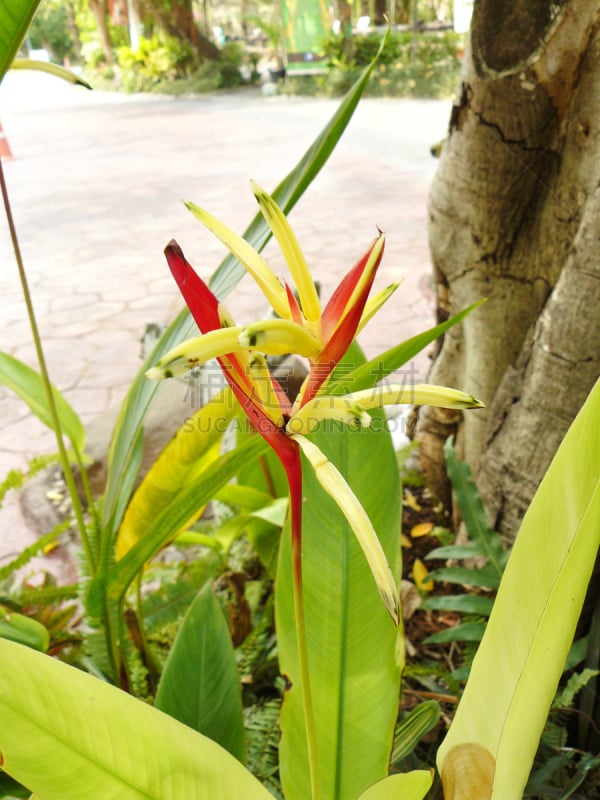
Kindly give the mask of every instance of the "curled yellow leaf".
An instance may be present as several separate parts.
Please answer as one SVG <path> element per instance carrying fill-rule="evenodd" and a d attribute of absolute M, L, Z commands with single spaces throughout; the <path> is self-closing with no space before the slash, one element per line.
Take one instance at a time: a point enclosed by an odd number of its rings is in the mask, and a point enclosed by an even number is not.
<path fill-rule="evenodd" d="M 412 528 L 410 534 L 412 538 L 417 538 L 429 535 L 434 528 L 434 524 L 431 522 L 424 522 L 416 525 Z"/>
<path fill-rule="evenodd" d="M 434 583 L 429 577 L 429 573 L 425 565 L 420 559 L 416 559 L 413 565 L 413 569 L 412 571 L 415 584 L 420 591 L 429 592 L 433 589 Z"/>

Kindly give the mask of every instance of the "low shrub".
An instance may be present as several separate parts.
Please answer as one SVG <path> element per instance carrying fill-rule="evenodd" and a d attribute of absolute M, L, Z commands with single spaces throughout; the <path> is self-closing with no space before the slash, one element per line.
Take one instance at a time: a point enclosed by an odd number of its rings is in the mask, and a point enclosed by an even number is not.
<path fill-rule="evenodd" d="M 461 40 L 459 36 L 452 32 L 419 35 L 416 52 L 413 59 L 413 36 L 411 32 L 392 33 L 367 86 L 365 95 L 375 97 L 409 97 L 438 98 L 451 96 L 455 90 L 460 70 L 460 62 L 457 53 Z M 353 37 L 350 48 L 342 35 L 331 34 L 323 44 L 321 52 L 326 56 L 328 69 L 327 74 L 292 78 L 287 81 L 284 90 L 287 94 L 341 96 L 350 88 L 362 70 L 374 57 L 381 43 L 381 34 L 373 33 Z"/>

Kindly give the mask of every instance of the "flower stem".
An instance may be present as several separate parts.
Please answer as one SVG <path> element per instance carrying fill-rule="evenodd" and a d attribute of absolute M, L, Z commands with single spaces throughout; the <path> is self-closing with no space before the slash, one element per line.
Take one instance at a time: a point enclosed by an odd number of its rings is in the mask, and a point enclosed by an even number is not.
<path fill-rule="evenodd" d="M 296 637 L 300 674 L 300 680 L 304 714 L 312 800 L 319 800 L 320 794 L 316 733 L 310 679 L 305 617 L 302 571 L 302 478 L 300 458 L 298 453 L 295 468 L 286 468 L 290 490 L 291 535 L 293 591 L 295 618 Z"/>
<path fill-rule="evenodd" d="M 60 421 L 49 377 L 41 340 L 20 248 L 10 203 L 1 160 L 0 158 L 0 185 L 4 206 L 20 280 L 43 383 L 58 447 L 61 465 L 69 492 L 76 520 L 91 573 L 95 573 L 95 560 L 88 537 L 81 504 L 76 487 L 75 481 L 63 439 Z"/>

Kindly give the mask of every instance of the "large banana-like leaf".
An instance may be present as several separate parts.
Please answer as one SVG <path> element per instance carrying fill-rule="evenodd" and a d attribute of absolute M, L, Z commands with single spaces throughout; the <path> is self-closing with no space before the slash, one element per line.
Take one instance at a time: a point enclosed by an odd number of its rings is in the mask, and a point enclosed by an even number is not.
<path fill-rule="evenodd" d="M 195 509 L 207 503 L 237 473 L 239 469 L 250 461 L 257 458 L 269 448 L 267 444 L 260 436 L 256 435 L 242 445 L 224 455 L 186 485 L 167 506 L 160 511 L 146 530 L 145 534 L 108 572 L 98 576 L 90 590 L 90 594 L 98 596 L 107 590 L 113 600 L 119 601 L 135 577 L 149 560 L 171 539 L 194 514 Z M 90 606 L 90 613 L 94 616 L 100 616 L 97 606 L 99 599 L 89 598 L 96 607 Z"/>
<path fill-rule="evenodd" d="M 218 448 L 227 427 L 238 407 L 231 389 L 227 387 L 187 420 L 166 446 L 152 465 L 133 497 L 120 527 L 116 544 L 116 558 L 120 559 L 146 532 L 158 514 L 174 499 L 184 486 L 218 456 Z M 194 509 L 190 518 L 183 523 L 182 530 L 190 526 L 202 512 L 204 505 L 199 505 Z"/>
<path fill-rule="evenodd" d="M 270 793 L 230 754 L 214 742 L 156 709 L 81 671 L 15 643 L 0 640 L 0 759 L 3 770 L 45 800 L 229 800 L 234 797 L 249 800 L 272 800 Z"/>
<path fill-rule="evenodd" d="M 0 4 L 0 82 L 4 76 L 15 56 L 24 38 L 30 23 L 39 4 L 40 0 L 3 0 Z"/>
<path fill-rule="evenodd" d="M 358 800 L 423 800 L 432 783 L 432 775 L 429 771 L 419 770 L 408 773 L 389 776 L 380 781 L 361 794 Z"/>
<path fill-rule="evenodd" d="M 126 475 L 135 467 L 131 455 L 138 437 L 146 414 L 157 389 L 157 383 L 146 380 L 145 371 L 159 360 L 161 356 L 179 342 L 191 336 L 196 326 L 186 308 L 167 329 L 153 351 L 142 366 L 131 387 L 121 408 L 114 432 L 109 455 L 109 472 L 103 514 L 103 526 L 109 531 L 108 539 L 121 523 L 123 485 L 131 485 Z M 376 59 L 364 71 L 344 99 L 331 119 L 295 166 L 274 190 L 272 196 L 285 213 L 289 213 L 329 158 L 350 120 L 376 63 Z M 214 274 L 210 284 L 212 290 L 223 300 L 237 284 L 245 272 L 233 256 L 227 256 Z M 262 214 L 258 213 L 246 230 L 244 236 L 258 251 L 262 250 L 269 240 L 271 232 Z M 10 0 L 14 4 L 19 0 Z"/>
<path fill-rule="evenodd" d="M 366 789 L 387 775 L 397 709 L 403 641 L 383 604 L 360 546 L 334 501 L 322 489 L 310 467 L 306 462 L 303 469 L 303 576 L 309 661 L 317 743 L 320 796 L 329 800 L 354 800 Z M 376 425 L 377 430 L 352 431 L 333 424 L 310 437 L 341 472 L 358 497 L 374 525 L 391 565 L 399 564 L 401 497 L 397 466 L 389 435 Z M 276 588 L 276 615 L 281 672 L 290 683 L 284 697 L 281 719 L 280 771 L 286 800 L 304 800 L 310 796 L 309 772 L 294 622 L 290 541 L 288 530 L 282 540 Z"/>
<path fill-rule="evenodd" d="M 438 765 L 444 785 L 445 799 L 520 800 L 547 716 L 569 651 L 600 542 L 600 380 L 566 435 L 539 488 L 524 519 L 502 580 L 487 628 L 471 669 L 470 677 L 451 728 L 438 753 Z"/>
<path fill-rule="evenodd" d="M 53 429 L 54 425 L 48 407 L 45 388 L 40 374 L 22 361 L 4 352 L 0 352 L 0 384 L 4 384 L 19 396 L 29 407 L 32 412 L 47 426 Z M 75 450 L 82 454 L 85 444 L 86 434 L 82 423 L 76 412 L 60 392 L 53 385 L 52 389 L 57 412 L 62 431 L 66 434 Z"/>
<path fill-rule="evenodd" d="M 243 763 L 245 762 L 244 729 L 241 694 L 241 690 L 234 651 L 228 627 L 221 609 L 212 592 L 211 586 L 207 585 L 200 592 L 188 611 L 171 649 L 159 684 L 155 702 L 156 707 L 218 743 Z"/>

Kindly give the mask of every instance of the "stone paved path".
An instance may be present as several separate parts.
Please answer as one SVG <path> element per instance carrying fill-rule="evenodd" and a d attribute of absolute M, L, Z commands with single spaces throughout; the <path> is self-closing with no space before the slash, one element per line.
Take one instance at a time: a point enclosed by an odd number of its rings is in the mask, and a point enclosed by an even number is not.
<path fill-rule="evenodd" d="M 3 163 L 52 379 L 86 422 L 119 403 L 139 365 L 140 343 L 147 322 L 168 323 L 182 306 L 161 252 L 168 239 L 175 237 L 199 272 L 208 278 L 224 254 L 223 248 L 182 206 L 180 199 L 192 199 L 241 232 L 257 209 L 247 182 L 252 177 L 270 191 L 291 168 L 336 109 L 336 101 L 265 96 L 253 91 L 185 99 L 110 95 L 68 86 L 42 75 L 10 73 L 0 89 L 0 119 L 15 159 Z M 335 153 L 290 217 L 326 299 L 343 273 L 361 256 L 380 226 L 387 234 L 386 254 L 376 283 L 380 288 L 403 277 L 404 285 L 360 339 L 369 357 L 432 324 L 433 299 L 430 287 L 425 201 L 435 166 L 428 147 L 443 137 L 449 111 L 449 102 L 364 99 Z M 23 467 L 33 454 L 55 450 L 52 435 L 29 414 L 21 402 L 0 386 L 0 477 L 12 467 Z M 36 366 L 6 225 L 0 225 L 0 348 Z M 262 315 L 266 305 L 249 278 L 244 279 L 228 305 L 241 322 Z M 20 540 L 23 523 L 13 499 L 0 514 L 0 556 Z M 284 269 L 276 246 L 270 245 L 265 254 L 278 273 Z M 428 360 L 422 355 L 415 364 L 423 378 Z"/>

